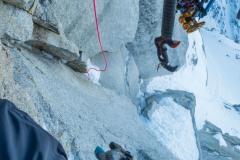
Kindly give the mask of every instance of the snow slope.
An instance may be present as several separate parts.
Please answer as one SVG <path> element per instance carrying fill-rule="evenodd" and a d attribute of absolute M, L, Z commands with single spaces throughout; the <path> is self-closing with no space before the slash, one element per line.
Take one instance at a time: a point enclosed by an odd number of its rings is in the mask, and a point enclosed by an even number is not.
<path fill-rule="evenodd" d="M 202 37 L 203 37 L 205 49 L 206 49 L 208 64 L 207 68 L 213 70 L 212 72 L 213 74 L 209 73 L 208 86 L 210 87 L 214 85 L 213 83 L 215 83 L 219 86 L 217 86 L 218 91 L 216 91 L 218 95 L 216 95 L 232 104 L 239 104 L 240 102 L 240 85 L 237 85 L 240 80 L 239 65 L 240 67 L 240 59 L 236 58 L 240 56 L 240 45 L 225 37 L 217 32 L 210 32 L 202 29 L 201 33 Z M 213 75 L 215 73 L 215 76 Z"/>
<path fill-rule="evenodd" d="M 229 133 L 229 134 L 240 138 L 240 115 L 233 108 L 227 109 L 225 105 L 231 106 L 233 104 L 240 104 L 240 74 L 239 70 L 240 66 L 240 59 L 237 59 L 240 53 L 240 45 L 220 34 L 216 31 L 209 31 L 202 28 L 201 32 L 198 31 L 189 35 L 189 46 L 186 57 L 187 61 L 185 65 L 172 75 L 170 75 L 159 77 L 155 77 L 149 84 L 147 88 L 148 92 L 152 93 L 156 90 L 163 91 L 167 89 L 179 90 L 183 90 L 194 93 L 196 97 L 196 107 L 195 116 L 198 130 L 202 129 L 206 119 L 223 130 L 223 133 Z M 192 159 L 183 153 L 181 147 L 176 150 L 177 146 L 183 143 L 188 146 L 193 144 L 186 144 L 186 141 L 190 143 L 188 134 L 185 139 L 180 140 L 173 146 L 166 144 L 174 154 L 181 151 L 182 153 L 179 157 L 181 159 Z M 162 133 L 157 131 L 165 130 L 165 125 L 159 120 L 148 124 L 159 138 L 164 135 Z M 168 139 L 172 140 L 180 134 L 176 132 L 175 135 L 168 134 Z M 196 153 L 195 157 L 198 155 L 193 149 L 195 145 L 193 145 L 192 150 L 185 148 L 189 153 Z M 156 113 L 159 117 L 157 119 L 162 119 L 165 115 Z M 187 129 L 191 130 L 192 129 L 182 124 L 183 130 Z M 176 105 L 173 103 L 168 105 L 168 107 Z M 177 127 L 173 129 L 177 131 Z M 220 141 L 222 146 L 223 141 Z M 182 158 L 183 154 L 186 157 Z M 160 106 L 164 108 L 164 105 Z M 175 112 L 179 112 L 176 109 Z M 164 114 L 168 114 L 165 111 Z M 185 114 L 181 115 L 185 117 Z M 196 159 L 198 158 L 191 158 Z"/>
<path fill-rule="evenodd" d="M 173 101 L 172 98 L 165 98 L 158 103 L 160 104 L 154 104 L 160 106 L 158 110 L 155 111 L 151 117 L 150 121 L 146 121 L 149 130 L 155 135 L 156 135 L 157 139 L 169 149 L 178 158 L 182 160 L 191 160 L 198 159 L 199 156 L 197 147 L 196 146 L 196 142 L 194 134 L 194 130 L 192 124 L 191 116 L 189 110 L 187 110 Z M 187 138 L 187 142 L 186 144 L 186 140 Z"/>

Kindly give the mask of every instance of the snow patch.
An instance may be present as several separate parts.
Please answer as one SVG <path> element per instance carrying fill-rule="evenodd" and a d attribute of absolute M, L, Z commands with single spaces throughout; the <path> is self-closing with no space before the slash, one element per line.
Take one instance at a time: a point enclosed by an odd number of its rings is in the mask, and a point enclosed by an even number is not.
<path fill-rule="evenodd" d="M 234 147 L 240 151 L 240 146 L 236 146 Z"/>
<path fill-rule="evenodd" d="M 220 146 L 224 146 L 227 147 L 227 143 L 226 142 L 223 138 L 221 133 L 219 133 L 213 136 L 213 137 L 217 139 L 219 142 Z"/>
<path fill-rule="evenodd" d="M 159 107 L 152 115 L 150 118 L 150 121 L 147 121 L 147 127 L 150 131 L 152 133 L 157 137 L 158 141 L 159 141 L 164 145 L 177 157 L 182 160 L 196 160 L 199 158 L 199 154 L 196 143 L 194 129 L 193 130 L 192 119 L 190 113 L 190 111 L 175 103 L 172 99 L 173 98 L 165 98 L 160 101 L 158 105 Z"/>
<path fill-rule="evenodd" d="M 74 160 L 74 156 L 72 152 L 70 151 L 68 154 L 68 160 Z"/>
<path fill-rule="evenodd" d="M 144 95 L 144 94 L 141 90 L 141 86 L 143 83 L 143 79 L 140 79 L 139 87 L 139 91 L 137 95 L 137 98 L 143 97 Z"/>
<path fill-rule="evenodd" d="M 90 79 L 93 83 L 100 85 L 99 81 L 101 72 L 97 71 L 93 69 L 91 69 L 89 73 Z M 90 58 L 89 60 L 88 58 L 87 63 L 88 68 L 94 68 L 98 70 L 100 69 L 96 66 L 92 64 Z"/>

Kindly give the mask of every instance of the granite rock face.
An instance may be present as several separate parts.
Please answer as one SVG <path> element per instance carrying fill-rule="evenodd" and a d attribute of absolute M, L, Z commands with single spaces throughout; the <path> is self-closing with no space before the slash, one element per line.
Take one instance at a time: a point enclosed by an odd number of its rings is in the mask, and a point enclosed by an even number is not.
<path fill-rule="evenodd" d="M 29 39 L 30 39 L 31 36 L 33 31 L 33 24 L 31 15 L 27 12 L 18 8 L 15 7 L 8 4 L 6 4 L 1 1 L 0 2 L 0 23 L 0 38 L 4 38 L 4 35 L 7 35 L 14 39 L 25 41 Z"/>
<path fill-rule="evenodd" d="M 99 81 L 100 84 L 105 87 L 115 91 L 120 94 L 123 95 L 125 94 L 125 89 L 124 76 L 125 76 L 124 72 L 126 55 L 127 55 L 127 52 L 125 52 L 125 55 L 122 55 L 121 52 L 117 52 L 113 53 L 112 52 L 108 52 L 107 51 L 106 56 L 108 63 L 108 68 L 105 72 L 101 73 L 101 77 Z M 102 69 L 105 67 L 105 62 L 102 56 L 102 53 L 99 53 L 99 54 L 93 57 L 92 60 L 93 64 L 97 66 Z"/>
<path fill-rule="evenodd" d="M 238 149 L 237 150 L 237 146 L 240 146 L 240 139 L 236 137 L 230 135 L 226 133 L 227 134 L 223 134 L 221 129 L 216 126 L 213 124 L 207 121 L 206 121 L 204 126 L 202 130 L 198 131 L 199 137 L 200 142 L 204 160 L 212 159 L 225 160 L 229 159 L 236 160 L 240 159 L 240 153 Z M 220 135 L 222 137 L 226 144 L 224 145 L 221 144 L 219 140 L 219 139 L 216 138 L 216 135 Z"/>
<path fill-rule="evenodd" d="M 119 52 L 120 46 L 124 45 L 128 42 L 132 41 L 135 35 L 138 23 L 139 12 L 139 8 L 138 4 L 139 0 L 134 0 L 130 1 L 126 0 L 118 1 L 102 0 L 97 1 L 97 12 L 99 20 L 99 25 L 103 47 L 105 51 L 114 53 Z M 70 3 L 66 3 L 66 1 L 62 0 L 52 0 L 52 5 L 57 16 L 60 20 L 63 26 L 64 31 L 67 37 L 75 43 L 83 53 L 83 60 L 93 56 L 101 52 L 99 47 L 98 42 L 96 31 L 94 15 L 93 8 L 93 1 L 87 1 L 81 0 L 79 1 L 75 0 Z"/>
<path fill-rule="evenodd" d="M 145 103 L 142 103 L 141 106 L 141 112 L 144 116 L 148 117 L 149 111 L 150 111 L 153 109 L 151 108 L 154 102 L 157 102 L 164 98 L 169 97 L 170 97 L 174 100 L 173 101 L 180 105 L 186 109 L 190 110 L 191 111 L 191 115 L 194 116 L 195 108 L 196 104 L 196 100 L 194 95 L 191 93 L 185 91 L 175 90 L 168 90 L 165 92 L 157 91 L 153 94 L 150 94 L 146 93 L 145 96 Z"/>
<path fill-rule="evenodd" d="M 240 112 L 240 105 L 233 105 L 232 107 L 238 112 Z"/>
<path fill-rule="evenodd" d="M 129 52 L 126 60 L 125 75 L 125 81 L 126 85 L 125 89 L 128 96 L 129 95 L 132 100 L 133 103 L 137 106 L 138 106 L 140 102 L 139 99 L 139 84 L 141 83 L 139 79 L 139 71 L 137 66 L 132 55 Z"/>
<path fill-rule="evenodd" d="M 19 46 L 16 48 L 13 46 L 9 47 L 0 43 L 0 65 L 1 69 L 0 74 L 0 96 L 14 102 L 18 107 L 29 114 L 35 120 L 62 143 L 70 159 L 78 159 L 91 160 L 95 158 L 93 152 L 97 144 L 107 150 L 109 142 L 113 141 L 117 142 L 130 151 L 139 159 L 161 159 L 172 160 L 176 159 L 173 155 L 152 136 L 144 127 L 136 110 L 136 108 L 126 96 L 120 96 L 113 91 L 104 88 L 79 77 L 79 74 L 70 69 L 68 66 L 56 60 L 45 58 L 41 51 Z"/>
<path fill-rule="evenodd" d="M 125 0 L 120 3 L 107 1 L 98 1 L 97 6 L 97 13 L 99 20 L 99 25 L 102 45 L 104 50 L 108 55 L 107 59 L 110 66 L 106 73 L 101 73 L 101 78 L 100 82 L 103 86 L 114 90 L 118 93 L 127 95 L 131 94 L 136 104 L 139 102 L 136 97 L 139 90 L 139 85 L 140 79 L 147 80 L 157 75 L 170 74 L 163 69 L 158 74 L 156 70 L 156 65 L 159 64 L 156 53 L 156 49 L 153 42 L 155 37 L 160 35 L 162 14 L 162 8 L 163 0 L 156 0 L 152 1 L 142 0 L 135 0 L 130 2 Z M 76 44 L 83 53 L 82 60 L 86 60 L 87 58 L 91 58 L 94 64 L 103 69 L 105 65 L 101 55 L 101 51 L 98 42 L 93 11 L 93 3 L 90 1 L 73 1 L 67 4 L 63 1 L 52 0 L 51 2 L 57 17 L 61 21 L 65 35 Z M 185 62 L 185 55 L 188 45 L 187 34 L 182 29 L 181 25 L 177 23 L 176 24 L 173 38 L 182 40 L 181 46 L 174 50 L 169 48 L 169 58 L 172 64 L 182 66 Z M 127 53 L 125 47 L 126 47 L 130 54 L 131 63 L 136 67 L 126 66 L 125 59 Z M 129 91 L 127 81 L 128 77 L 135 80 L 130 83 L 134 85 L 133 91 Z M 127 77 L 123 70 L 118 71 L 120 68 L 125 68 L 135 75 Z M 116 82 L 116 80 L 116 76 L 120 76 Z"/>
<path fill-rule="evenodd" d="M 108 52 L 107 51 L 106 56 L 108 63 L 108 68 L 105 72 L 101 73 L 101 77 L 99 81 L 99 83 L 103 86 L 112 90 L 115 90 L 118 94 L 122 95 L 126 95 L 130 97 L 131 98 L 133 103 L 137 105 L 138 101 L 137 95 L 139 91 L 139 74 L 138 69 L 133 58 L 129 53 L 125 47 L 126 46 L 122 46 L 120 52 L 116 53 L 112 53 Z M 99 54 L 93 57 L 91 61 L 94 63 L 92 64 L 99 66 L 101 69 L 105 67 L 105 62 L 102 56 L 102 53 L 99 53 Z"/>
<path fill-rule="evenodd" d="M 60 34 L 59 28 L 60 29 L 59 23 L 60 23 L 56 17 L 52 7 L 48 0 L 43 0 L 45 1 L 40 0 L 35 10 L 33 15 L 33 19 L 34 23 L 35 23 L 43 27 L 59 34 Z"/>

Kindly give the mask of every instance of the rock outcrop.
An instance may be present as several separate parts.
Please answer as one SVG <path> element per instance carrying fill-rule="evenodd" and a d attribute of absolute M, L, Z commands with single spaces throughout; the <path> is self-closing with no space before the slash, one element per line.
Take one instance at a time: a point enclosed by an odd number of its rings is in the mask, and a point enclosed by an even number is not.
<path fill-rule="evenodd" d="M 226 133 L 227 134 L 223 134 L 221 129 L 216 126 L 213 124 L 207 121 L 206 121 L 204 126 L 202 130 L 198 131 L 201 147 L 203 155 L 203 159 L 213 159 L 226 160 L 231 159 L 236 160 L 240 159 L 239 149 L 237 148 L 240 144 L 240 139 L 236 137 L 230 135 Z M 217 138 L 216 137 L 216 135 L 218 135 L 217 137 L 221 137 L 223 139 Z M 224 141 L 225 144 L 222 144 L 224 143 L 219 141 Z"/>
<path fill-rule="evenodd" d="M 145 93 L 144 97 L 142 97 L 140 112 L 149 122 L 149 126 L 154 128 L 152 131 L 158 139 L 162 139 L 159 137 L 164 137 L 163 139 L 171 139 L 177 147 L 179 149 L 175 149 L 171 144 L 173 143 L 168 144 L 165 140 L 160 140 L 161 141 L 166 143 L 167 145 L 176 156 L 181 159 L 202 159 L 201 147 L 199 141 L 198 133 L 195 120 L 195 111 L 196 101 L 195 96 L 191 93 L 185 91 L 175 90 L 168 90 L 166 91 L 155 91 L 155 93 L 149 94 L 150 93 Z M 180 147 L 185 144 L 182 144 L 181 135 L 184 135 L 192 145 L 191 148 L 187 148 L 188 146 Z M 170 125 L 174 125 L 177 124 L 173 130 L 167 127 L 166 126 Z M 158 116 L 162 116 L 164 118 L 158 118 Z M 174 103 L 179 104 L 174 106 Z M 182 153 L 179 153 L 179 150 L 181 150 Z M 172 118 L 175 121 L 171 121 Z M 193 153 L 189 153 L 192 151 Z M 167 121 L 170 120 L 170 122 Z"/>
<path fill-rule="evenodd" d="M 15 7 L 8 4 L 6 4 L 1 1 L 0 2 L 0 23 L 0 38 L 3 38 L 5 34 L 15 39 L 23 41 L 29 40 L 31 36 L 33 31 L 33 24 L 31 15 L 27 12 L 21 9 Z"/>
<path fill-rule="evenodd" d="M 100 84 L 105 87 L 116 91 L 117 93 L 121 95 L 125 95 L 129 96 L 132 100 L 134 104 L 138 104 L 138 100 L 137 95 L 139 91 L 139 74 L 137 66 L 133 58 L 129 53 L 125 47 L 126 46 L 122 46 L 121 51 L 116 53 L 106 53 L 107 58 L 108 62 L 108 67 L 107 71 L 102 74 L 101 73 L 101 77 L 99 81 Z M 102 54 L 100 53 L 92 58 L 92 62 L 96 65 L 101 67 L 99 68 L 104 68 L 105 64 L 103 57 L 102 59 Z"/>
<path fill-rule="evenodd" d="M 238 112 L 240 112 L 240 105 L 233 105 L 232 107 Z"/>
<path fill-rule="evenodd" d="M 28 40 L 27 39 L 26 43 L 36 48 L 44 50 L 49 53 L 57 57 L 59 57 L 68 61 L 72 61 L 78 59 L 79 55 L 79 50 L 77 46 L 73 43 L 65 38 L 65 37 L 53 32 L 49 31 L 49 30 L 44 28 L 37 25 L 34 25 L 34 29 L 32 37 Z"/>
<path fill-rule="evenodd" d="M 34 1 L 36 0 L 3 0 L 3 2 L 8 3 L 16 7 L 29 11 L 34 4 Z"/>
<path fill-rule="evenodd" d="M 240 19 L 240 8 L 237 15 L 237 18 Z"/>
<path fill-rule="evenodd" d="M 59 23 L 60 23 L 56 17 L 52 7 L 49 1 L 47 0 L 41 1 L 43 0 L 41 0 L 37 6 L 35 12 L 34 10 L 33 19 L 34 23 L 35 23 L 43 27 L 59 34 L 60 34 L 60 29 Z"/>

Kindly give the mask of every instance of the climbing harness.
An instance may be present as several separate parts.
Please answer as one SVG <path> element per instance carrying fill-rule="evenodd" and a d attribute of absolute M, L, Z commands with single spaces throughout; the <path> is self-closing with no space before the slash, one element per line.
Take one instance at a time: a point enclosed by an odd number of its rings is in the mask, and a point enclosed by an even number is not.
<path fill-rule="evenodd" d="M 89 75 L 90 70 L 94 70 L 100 72 L 105 72 L 107 69 L 108 65 L 105 53 L 104 52 L 101 41 L 99 28 L 98 21 L 97 13 L 96 0 L 93 0 L 94 12 L 95 20 L 96 28 L 98 39 L 98 41 L 100 46 L 101 52 L 105 62 L 105 66 L 104 69 L 98 70 L 100 69 L 93 68 L 89 68 L 87 72 L 88 74 L 88 80 L 90 80 L 90 73 Z"/>

